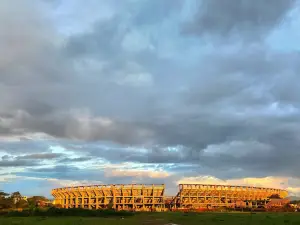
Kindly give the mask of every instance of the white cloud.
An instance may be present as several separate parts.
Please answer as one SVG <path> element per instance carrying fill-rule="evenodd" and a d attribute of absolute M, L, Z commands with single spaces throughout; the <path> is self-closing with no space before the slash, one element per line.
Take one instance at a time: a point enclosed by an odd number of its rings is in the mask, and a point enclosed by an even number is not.
<path fill-rule="evenodd" d="M 0 184 L 2 183 L 6 183 L 16 181 L 19 177 L 19 176 L 11 174 L 7 174 L 9 175 L 1 175 L 0 178 Z"/>

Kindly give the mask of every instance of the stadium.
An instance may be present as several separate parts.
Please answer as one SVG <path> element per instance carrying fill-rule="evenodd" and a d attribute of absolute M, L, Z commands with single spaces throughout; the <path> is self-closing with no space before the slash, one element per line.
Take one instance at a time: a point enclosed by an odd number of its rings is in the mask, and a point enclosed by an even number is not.
<path fill-rule="evenodd" d="M 179 184 L 179 189 L 177 195 L 170 197 L 165 196 L 165 184 L 154 184 L 150 185 L 142 184 L 115 184 L 111 185 L 98 185 L 84 186 L 68 187 L 53 189 L 51 193 L 54 197 L 54 204 L 64 208 L 108 209 L 138 211 L 151 211 L 184 210 L 210 209 L 223 207 L 232 208 L 266 208 L 273 198 L 282 199 L 276 203 L 280 205 L 285 202 L 288 195 L 286 190 L 271 188 L 267 188 L 247 186 L 218 185 L 198 184 Z"/>

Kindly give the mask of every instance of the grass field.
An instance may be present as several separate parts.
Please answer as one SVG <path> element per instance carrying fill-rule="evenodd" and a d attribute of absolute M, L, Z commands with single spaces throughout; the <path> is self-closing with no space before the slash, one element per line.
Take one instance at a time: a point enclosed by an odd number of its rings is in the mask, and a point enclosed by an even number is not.
<path fill-rule="evenodd" d="M 94 225 L 98 224 L 107 225 L 161 225 L 171 223 L 183 225 L 220 225 L 218 224 L 227 225 L 289 225 L 300 225 L 300 213 L 259 213 L 255 214 L 245 213 L 198 213 L 200 214 L 192 213 L 187 214 L 179 213 L 147 213 L 143 214 L 139 214 L 131 217 L 121 218 L 95 218 L 67 217 L 27 217 L 23 218 L 19 217 L 8 218 L 4 217 L 0 217 L 0 225 L 73 225 Z"/>

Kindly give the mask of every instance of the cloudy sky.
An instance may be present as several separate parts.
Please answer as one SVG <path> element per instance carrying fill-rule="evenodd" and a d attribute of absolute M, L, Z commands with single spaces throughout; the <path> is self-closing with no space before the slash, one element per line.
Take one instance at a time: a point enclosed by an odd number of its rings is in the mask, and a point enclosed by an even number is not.
<path fill-rule="evenodd" d="M 292 196 L 300 193 L 300 85 L 299 81 L 300 67 L 300 30 L 300 1 L 294 0 L 80 0 L 0 0 L 0 189 L 9 192 L 20 190 L 25 195 L 49 195 L 52 188 L 70 185 L 113 183 L 166 183 L 169 195 L 176 193 L 178 182 L 195 183 L 215 183 L 287 188 Z"/>

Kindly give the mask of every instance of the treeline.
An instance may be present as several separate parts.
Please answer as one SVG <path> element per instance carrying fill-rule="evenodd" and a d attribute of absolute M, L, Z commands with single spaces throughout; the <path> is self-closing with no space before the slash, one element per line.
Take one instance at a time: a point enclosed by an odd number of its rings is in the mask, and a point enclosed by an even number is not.
<path fill-rule="evenodd" d="M 46 217 L 74 216 L 87 217 L 122 217 L 131 216 L 135 214 L 127 211 L 115 211 L 111 209 L 105 210 L 95 210 L 76 208 L 68 209 L 60 208 L 59 206 L 55 207 L 51 204 L 49 204 L 49 200 L 42 196 L 35 196 L 27 198 L 19 193 L 21 192 L 14 192 L 10 194 L 0 191 L 0 216 L 17 217 L 39 216 Z"/>
<path fill-rule="evenodd" d="M 25 197 L 20 194 L 20 192 L 14 192 L 10 194 L 0 191 L 0 211 L 10 209 L 19 209 L 34 208 L 39 206 L 45 202 L 49 201 L 48 200 L 48 199 L 42 196 L 35 196 L 28 198 Z"/>
<path fill-rule="evenodd" d="M 94 210 L 75 208 L 67 209 L 51 207 L 52 208 L 45 209 L 39 208 L 29 209 L 25 209 L 21 211 L 17 211 L 13 210 L 5 211 L 0 212 L 1 216 L 14 217 L 27 217 L 31 216 L 60 217 L 69 216 L 90 217 L 124 217 L 133 216 L 134 214 L 133 212 L 125 211 L 103 210 Z"/>

